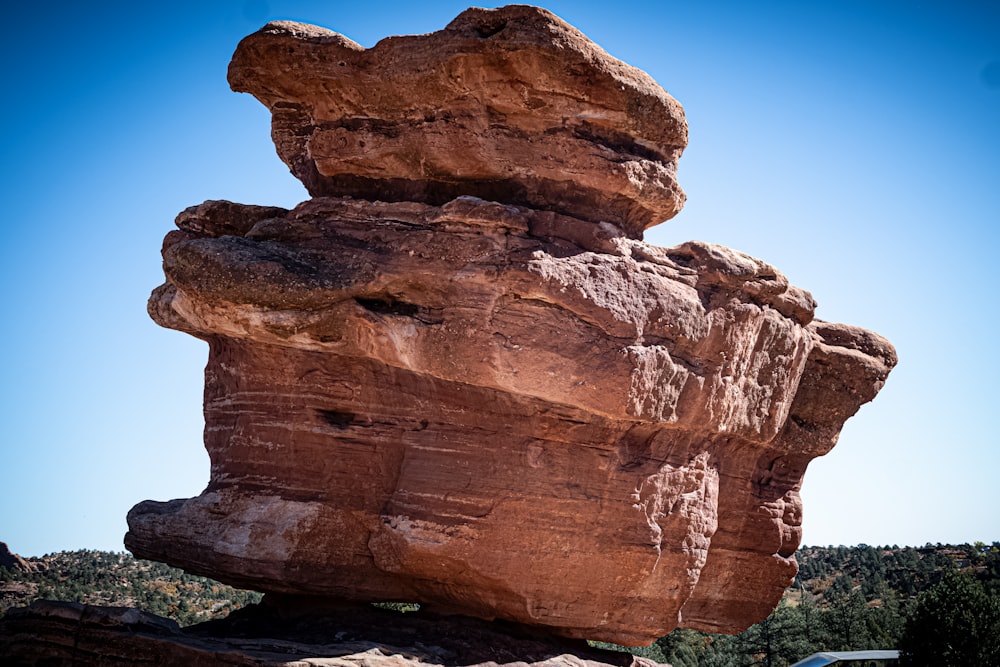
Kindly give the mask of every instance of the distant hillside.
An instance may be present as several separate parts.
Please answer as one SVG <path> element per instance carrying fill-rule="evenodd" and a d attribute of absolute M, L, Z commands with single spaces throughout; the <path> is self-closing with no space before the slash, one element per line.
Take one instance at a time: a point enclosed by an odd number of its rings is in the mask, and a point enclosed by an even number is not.
<path fill-rule="evenodd" d="M 13 606 L 24 606 L 36 599 L 71 601 L 99 605 L 136 607 L 155 614 L 171 618 L 185 625 L 225 616 L 231 611 L 259 600 L 261 594 L 237 589 L 206 578 L 187 574 L 180 570 L 158 563 L 135 559 L 131 554 L 85 550 L 46 555 L 41 558 L 22 558 L 33 571 L 0 567 L 0 616 Z"/>
<path fill-rule="evenodd" d="M 837 596 L 843 593 L 845 587 L 859 587 L 869 601 L 886 587 L 902 598 L 912 597 L 939 581 L 944 571 L 957 568 L 978 578 L 991 590 L 1000 594 L 1000 543 L 995 542 L 991 545 L 980 542 L 972 545 L 927 545 L 923 547 L 873 547 L 866 545 L 851 547 L 804 547 L 796 553 L 800 571 L 795 584 L 802 587 L 820 603 L 824 602 L 831 590 Z"/>

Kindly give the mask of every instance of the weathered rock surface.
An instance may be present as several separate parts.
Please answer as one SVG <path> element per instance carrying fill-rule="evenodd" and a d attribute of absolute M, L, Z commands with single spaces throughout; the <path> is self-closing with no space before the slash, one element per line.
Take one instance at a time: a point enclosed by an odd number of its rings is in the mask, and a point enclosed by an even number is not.
<path fill-rule="evenodd" d="M 14 570 L 24 572 L 31 572 L 37 569 L 35 565 L 26 561 L 19 555 L 11 551 L 6 543 L 0 541 L 0 567 L 10 570 Z"/>
<path fill-rule="evenodd" d="M 206 339 L 205 441 L 211 460 L 211 483 L 197 499 L 139 503 L 130 513 L 126 545 L 135 553 L 236 585 L 276 594 L 362 600 L 415 600 L 441 611 L 543 626 L 565 635 L 633 644 L 647 643 L 679 626 L 734 633 L 767 616 L 792 580 L 801 522 L 799 487 L 808 461 L 833 447 L 843 423 L 879 390 L 896 359 L 891 344 L 869 331 L 813 320 L 814 301 L 770 265 L 732 250 L 698 241 L 661 249 L 639 241 L 642 228 L 663 215 L 661 180 L 637 176 L 619 189 L 615 170 L 635 158 L 672 177 L 672 162 L 628 151 L 598 167 L 589 162 L 606 134 L 618 132 L 675 159 L 683 144 L 681 108 L 643 74 L 616 62 L 546 11 L 518 7 L 466 12 L 441 33 L 390 39 L 367 51 L 313 27 L 273 23 L 240 44 L 229 75 L 237 89 L 251 90 L 274 111 L 277 150 L 316 195 L 291 210 L 210 201 L 182 212 L 162 248 L 167 282 L 150 297 L 149 312 L 158 323 Z M 490 169 L 506 140 L 486 125 L 494 98 L 503 100 L 504 128 L 538 150 L 511 153 L 518 171 L 456 179 L 457 166 L 414 172 L 413 155 L 444 165 L 452 152 Z M 323 152 L 323 132 L 334 130 L 367 149 Z M 513 81 L 523 81 L 543 103 L 516 110 Z M 445 114 L 426 120 L 426 103 Z"/>
<path fill-rule="evenodd" d="M 5 665 L 15 667 L 122 667 L 138 665 L 200 667 L 227 665 L 238 667 L 415 667 L 428 664 L 443 666 L 506 665 L 549 667 L 654 667 L 656 663 L 625 654 L 590 648 L 585 642 L 560 639 L 521 626 L 492 624 L 461 617 L 440 617 L 422 612 L 402 614 L 363 607 L 311 608 L 296 616 L 284 615 L 266 605 L 240 610 L 226 619 L 180 629 L 174 621 L 129 608 L 99 607 L 74 603 L 39 601 L 26 608 L 13 609 L 0 622 L 0 657 Z"/>
<path fill-rule="evenodd" d="M 665 250 L 611 233 L 575 244 L 556 235 L 580 227 L 553 214 L 463 198 L 442 206 L 319 198 L 286 212 L 211 202 L 185 212 L 163 247 L 166 282 L 149 301 L 156 321 L 210 342 L 205 395 L 206 443 L 213 465 L 207 491 L 194 500 L 139 504 L 130 514 L 127 545 L 137 556 L 162 560 L 236 585 L 268 591 L 374 600 L 418 600 L 468 614 L 553 626 L 570 635 L 646 643 L 678 625 L 734 631 L 767 615 L 792 579 L 800 523 L 799 482 L 809 460 L 832 447 L 843 421 L 874 395 L 895 360 L 890 346 L 874 334 L 811 320 L 813 300 L 770 266 L 731 250 L 696 242 Z"/>
<path fill-rule="evenodd" d="M 413 201 L 441 205 L 462 194 L 572 215 L 586 220 L 612 222 L 634 235 L 673 216 L 683 207 L 684 195 L 676 181 L 677 161 L 687 142 L 687 126 L 681 106 L 645 73 L 612 57 L 571 26 L 545 10 L 527 6 L 509 6 L 497 10 L 469 9 L 438 33 L 387 38 L 368 50 L 338 34 L 320 27 L 276 21 L 241 42 L 230 65 L 229 80 L 234 90 L 252 93 L 273 112 L 272 134 L 280 156 L 314 196 L 348 195 L 383 201 Z"/>

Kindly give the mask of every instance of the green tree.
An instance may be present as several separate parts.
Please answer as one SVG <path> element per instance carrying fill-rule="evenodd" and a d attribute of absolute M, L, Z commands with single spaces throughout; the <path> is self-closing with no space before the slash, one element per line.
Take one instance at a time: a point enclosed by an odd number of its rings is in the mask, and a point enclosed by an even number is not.
<path fill-rule="evenodd" d="M 919 595 L 913 615 L 906 624 L 900 644 L 901 664 L 913 667 L 964 667 L 970 665 L 1000 665 L 1000 597 L 988 594 L 980 582 L 956 570 L 948 570 L 939 583 Z"/>
<path fill-rule="evenodd" d="M 689 629 L 676 629 L 668 635 L 657 640 L 656 644 L 661 650 L 666 661 L 675 667 L 699 667 L 700 655 L 704 652 L 706 644 L 705 634 Z"/>
<path fill-rule="evenodd" d="M 824 616 L 834 650 L 859 650 L 869 648 L 870 640 L 867 623 L 868 610 L 863 594 L 858 590 L 850 590 L 845 594 L 841 594 L 830 601 L 830 605 Z"/>
<path fill-rule="evenodd" d="M 897 646 L 903 631 L 905 618 L 901 610 L 898 594 L 894 591 L 883 581 L 875 591 L 875 599 L 878 601 L 868 608 L 866 618 L 867 631 L 871 642 L 871 648 L 891 648 Z"/>
<path fill-rule="evenodd" d="M 810 595 L 806 593 L 804 587 L 800 586 L 800 603 L 796 610 L 799 621 L 798 635 L 808 650 L 805 655 L 824 649 L 829 644 L 827 631 L 823 616 L 824 612 L 818 608 L 815 602 Z"/>

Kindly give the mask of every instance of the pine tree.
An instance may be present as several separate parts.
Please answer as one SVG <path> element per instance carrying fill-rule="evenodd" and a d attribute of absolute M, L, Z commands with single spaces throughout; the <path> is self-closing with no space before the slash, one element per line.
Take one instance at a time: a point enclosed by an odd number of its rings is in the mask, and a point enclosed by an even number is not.
<path fill-rule="evenodd" d="M 906 625 L 900 645 L 902 665 L 914 667 L 964 667 L 970 665 L 1000 665 L 1000 597 L 988 594 L 980 582 L 955 570 L 950 570 L 944 574 L 940 582 L 920 595 L 913 615 Z"/>

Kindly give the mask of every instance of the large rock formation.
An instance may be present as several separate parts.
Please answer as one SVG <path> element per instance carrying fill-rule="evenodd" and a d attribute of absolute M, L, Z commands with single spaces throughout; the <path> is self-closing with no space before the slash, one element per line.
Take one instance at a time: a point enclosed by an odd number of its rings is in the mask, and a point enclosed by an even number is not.
<path fill-rule="evenodd" d="M 386 39 L 368 51 L 334 33 L 300 24 L 272 23 L 240 43 L 229 70 L 233 88 L 251 92 L 271 109 L 277 152 L 315 197 L 291 210 L 210 201 L 182 212 L 162 248 L 167 281 L 150 298 L 150 314 L 160 324 L 206 339 L 205 442 L 211 458 L 211 482 L 197 499 L 139 503 L 130 513 L 126 544 L 135 554 L 270 594 L 423 602 L 442 611 L 547 626 L 563 635 L 645 644 L 679 626 L 735 633 L 769 614 L 794 575 L 801 520 L 799 485 L 809 460 L 831 449 L 845 420 L 878 391 L 896 360 L 892 347 L 875 333 L 813 320 L 814 300 L 766 263 L 722 247 L 696 241 L 665 250 L 641 242 L 641 230 L 676 213 L 684 199 L 673 177 L 687 131 L 680 105 L 644 74 L 610 57 L 571 27 L 542 9 L 468 10 L 438 34 Z"/>

